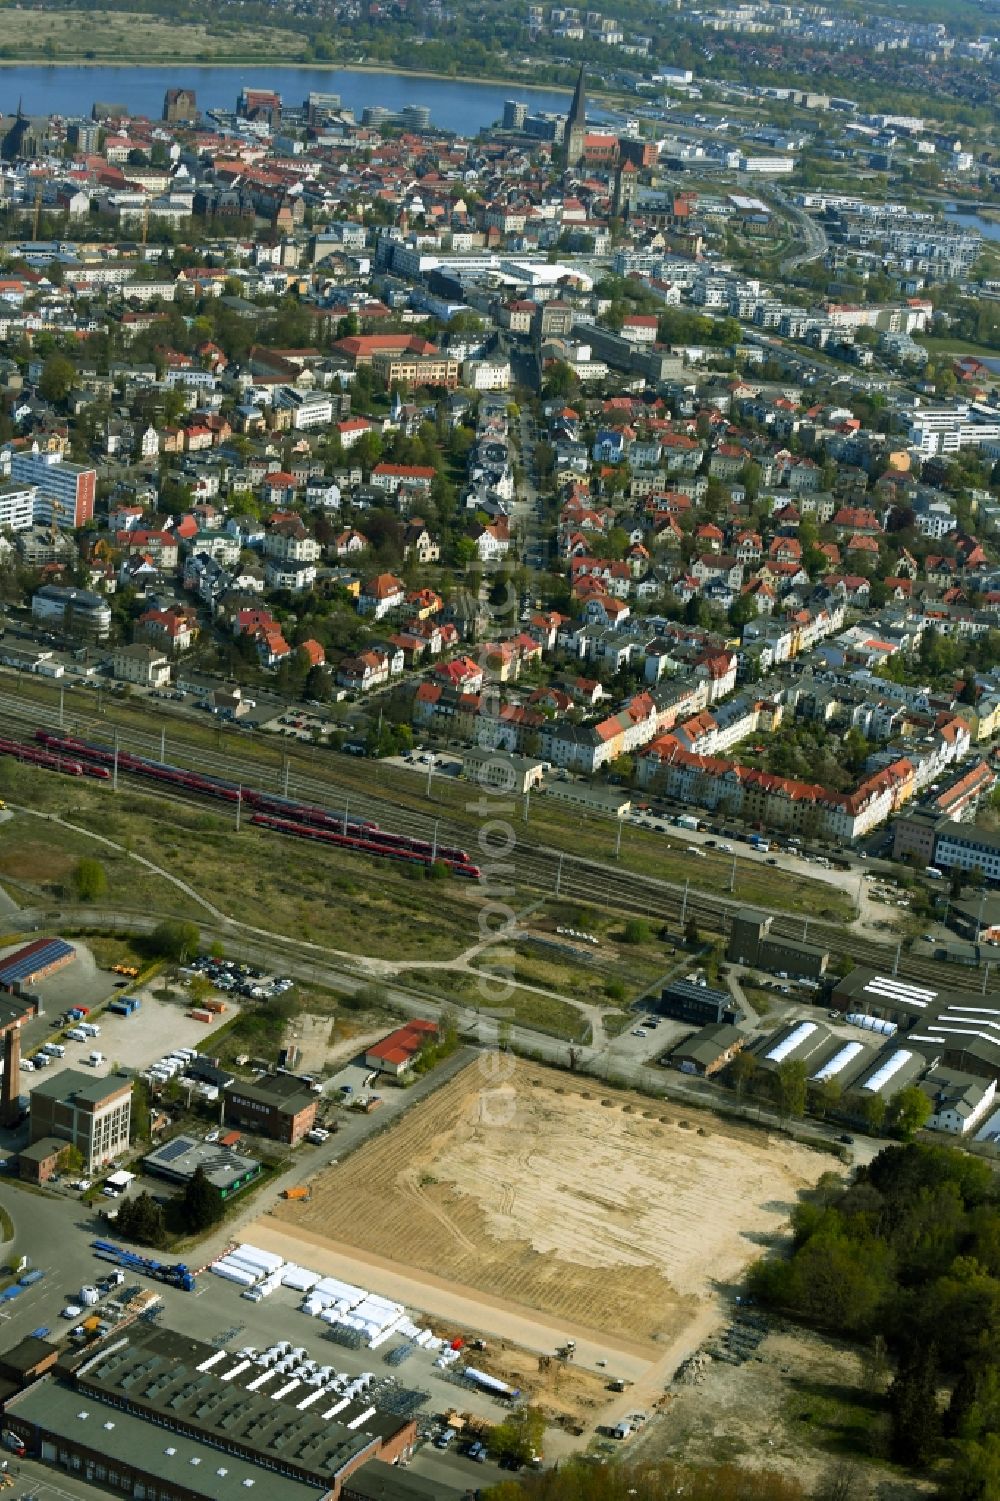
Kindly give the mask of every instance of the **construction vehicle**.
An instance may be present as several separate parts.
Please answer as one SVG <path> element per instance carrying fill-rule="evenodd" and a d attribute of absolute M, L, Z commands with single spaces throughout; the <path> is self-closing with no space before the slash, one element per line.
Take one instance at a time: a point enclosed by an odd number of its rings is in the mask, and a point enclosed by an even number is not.
<path fill-rule="evenodd" d="M 304 1186 L 295 1186 L 281 1191 L 281 1198 L 288 1200 L 307 1200 L 311 1198 L 311 1188 Z"/>
<path fill-rule="evenodd" d="M 112 966 L 112 972 L 130 978 L 136 978 L 139 974 L 139 968 L 121 961 Z"/>
<path fill-rule="evenodd" d="M 105 1240 L 94 1240 L 93 1246 L 96 1256 L 114 1263 L 127 1271 L 147 1276 L 184 1291 L 195 1291 L 195 1276 L 184 1263 L 169 1264 L 145 1257 Z"/>

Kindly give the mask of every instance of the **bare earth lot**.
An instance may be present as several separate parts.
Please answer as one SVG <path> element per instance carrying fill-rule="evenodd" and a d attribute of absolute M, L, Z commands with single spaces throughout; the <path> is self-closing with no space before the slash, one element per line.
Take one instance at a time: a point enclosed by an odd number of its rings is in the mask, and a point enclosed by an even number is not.
<path fill-rule="evenodd" d="M 531 1064 L 518 1063 L 512 1081 L 513 1116 L 506 1124 L 490 1124 L 481 1071 L 473 1065 L 369 1145 L 313 1180 L 310 1201 L 279 1206 L 260 1228 L 291 1240 L 302 1230 L 301 1260 L 315 1264 L 321 1247 L 371 1265 L 407 1281 L 415 1292 L 406 1300 L 435 1313 L 445 1292 L 509 1312 L 522 1327 L 529 1309 L 540 1315 L 542 1338 L 532 1346 L 552 1348 L 553 1330 L 590 1332 L 653 1362 L 713 1309 L 712 1290 L 737 1278 L 768 1237 L 781 1229 L 799 1189 L 815 1183 L 830 1159 L 767 1133 L 719 1125 L 711 1117 L 684 1112 L 637 1095 L 606 1091 Z M 484 1322 L 500 1334 L 495 1314 Z"/>

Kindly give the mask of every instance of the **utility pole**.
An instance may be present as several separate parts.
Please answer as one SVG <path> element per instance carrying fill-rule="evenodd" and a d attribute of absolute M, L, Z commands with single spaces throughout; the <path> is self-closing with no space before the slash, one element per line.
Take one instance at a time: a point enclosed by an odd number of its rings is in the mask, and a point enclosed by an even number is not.
<path fill-rule="evenodd" d="M 433 828 L 431 861 L 434 863 L 437 857 L 438 833 L 440 819 L 435 819 Z"/>
<path fill-rule="evenodd" d="M 118 765 L 119 757 L 118 730 L 116 726 L 114 733 L 114 748 L 113 771 L 113 791 L 117 793 L 118 787 Z"/>
<path fill-rule="evenodd" d="M 523 814 L 523 819 L 526 824 L 529 820 L 530 798 L 531 789 L 529 785 L 525 790 Z"/>
<path fill-rule="evenodd" d="M 564 858 L 564 854 L 560 853 L 558 863 L 555 886 L 555 895 L 559 896 L 561 888 L 561 880 Z"/>
<path fill-rule="evenodd" d="M 803 932 L 802 941 L 806 943 L 808 936 L 809 919 L 805 918 L 803 922 Z"/>
<path fill-rule="evenodd" d="M 892 972 L 894 978 L 898 975 L 898 971 L 901 952 L 901 940 L 897 943 Z"/>
<path fill-rule="evenodd" d="M 288 756 L 283 756 L 283 794 L 287 799 L 288 795 L 290 767 Z"/>
<path fill-rule="evenodd" d="M 64 724 L 64 685 L 60 682 L 59 693 L 59 727 L 62 731 Z"/>
<path fill-rule="evenodd" d="M 435 757 L 433 751 L 430 751 L 428 759 L 428 768 L 427 787 L 426 794 L 429 800 L 432 798 L 432 781 L 434 766 L 434 761 Z"/>
<path fill-rule="evenodd" d="M 685 879 L 684 888 L 680 918 L 680 924 L 683 929 L 686 919 L 686 911 L 688 899 L 689 879 Z"/>
<path fill-rule="evenodd" d="M 985 995 L 987 987 L 990 965 L 987 960 L 984 970 L 982 988 L 982 994 Z"/>
<path fill-rule="evenodd" d="M 618 824 L 615 851 L 615 859 L 620 858 L 620 852 L 624 820 L 619 817 Z"/>
<path fill-rule="evenodd" d="M 238 787 L 236 803 L 236 831 L 240 832 L 242 799 L 242 783 Z"/>
<path fill-rule="evenodd" d="M 737 858 L 734 852 L 732 864 L 729 888 L 730 894 L 735 891 L 736 878 Z"/>
<path fill-rule="evenodd" d="M 160 760 L 161 764 L 165 764 L 166 760 L 165 743 L 166 735 L 165 724 L 161 729 L 161 751 Z"/>
<path fill-rule="evenodd" d="M 343 833 L 346 837 L 348 830 L 348 821 L 349 799 L 345 799 L 344 815 L 343 820 Z"/>

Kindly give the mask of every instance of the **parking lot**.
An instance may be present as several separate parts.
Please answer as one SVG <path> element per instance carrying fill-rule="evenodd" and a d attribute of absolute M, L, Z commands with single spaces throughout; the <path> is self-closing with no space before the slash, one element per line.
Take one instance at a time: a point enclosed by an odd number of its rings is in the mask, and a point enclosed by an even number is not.
<path fill-rule="evenodd" d="M 42 1077 L 50 1079 L 66 1068 L 84 1068 L 98 1076 L 107 1076 L 117 1065 L 138 1070 L 179 1046 L 204 1051 L 206 1041 L 216 1029 L 238 1013 L 239 1003 L 226 998 L 226 1014 L 215 1017 L 209 1023 L 198 1021 L 187 1015 L 191 1003 L 179 994 L 176 1000 L 166 1001 L 154 995 L 148 986 L 136 992 L 141 1001 L 141 1009 L 128 1018 L 104 1011 L 95 1023 L 100 1029 L 99 1035 L 85 1042 L 71 1041 L 54 1028 L 55 1017 L 51 1014 L 35 1020 L 24 1029 L 23 1054 L 27 1055 L 55 1036 L 66 1049 L 62 1059 L 53 1059 Z M 26 1092 L 35 1079 L 34 1072 L 26 1071 L 22 1078 L 22 1090 Z M 95 1066 L 88 1061 L 92 1052 L 100 1052 L 103 1060 Z"/>

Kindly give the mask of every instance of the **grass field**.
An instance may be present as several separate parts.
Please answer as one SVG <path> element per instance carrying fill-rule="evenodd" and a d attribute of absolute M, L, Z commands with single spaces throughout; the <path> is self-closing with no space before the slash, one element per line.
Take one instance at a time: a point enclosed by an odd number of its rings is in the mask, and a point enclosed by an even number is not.
<path fill-rule="evenodd" d="M 6 794 L 62 816 L 125 847 L 187 883 L 228 916 L 255 926 L 352 953 L 430 959 L 455 957 L 464 934 L 474 942 L 478 906 L 474 889 L 457 881 L 431 881 L 389 864 L 265 834 L 245 823 L 238 834 L 232 821 L 223 814 L 127 789 L 114 797 L 106 786 L 68 783 L 45 772 L 17 767 L 23 792 Z M 74 866 L 84 854 L 100 859 L 109 878 L 108 901 L 126 908 L 170 913 L 206 920 L 206 910 L 173 885 L 80 834 L 27 817 L 16 817 L 0 826 L 0 876 L 53 897 L 69 884 Z"/>
<path fill-rule="evenodd" d="M 966 355 L 978 358 L 1000 360 L 1000 350 L 955 337 L 947 336 L 936 337 L 920 335 L 917 340 L 924 345 L 932 357 L 941 355 L 958 357 Z"/>
<path fill-rule="evenodd" d="M 174 60 L 192 62 L 255 62 L 276 57 L 289 63 L 306 58 L 307 40 L 302 34 L 288 29 L 250 26 L 241 21 L 209 21 L 204 24 L 176 21 L 147 14 L 110 11 L 21 10 L 4 6 L 0 61 L 41 58 L 45 61 L 135 63 Z"/>
<path fill-rule="evenodd" d="M 503 1302 L 636 1341 L 662 1342 L 678 1335 L 716 1285 L 733 1280 L 756 1254 L 761 1238 L 779 1230 L 799 1190 L 816 1181 L 828 1162 L 808 1149 L 668 1106 L 637 1095 L 594 1087 L 531 1064 L 520 1063 L 509 1081 L 510 1115 L 494 1125 L 479 1070 L 470 1067 L 369 1144 L 312 1180 L 312 1197 L 305 1203 L 279 1206 L 272 1218 L 286 1230 L 340 1243 Z"/>
<path fill-rule="evenodd" d="M 174 886 L 120 854 L 107 850 L 85 835 L 29 817 L 14 817 L 0 827 L 0 879 L 18 901 L 28 906 L 38 900 L 75 902 L 73 873 L 81 858 L 98 858 L 104 868 L 108 888 L 98 902 L 127 911 L 152 911 L 184 917 L 204 916 L 203 910 Z"/>

